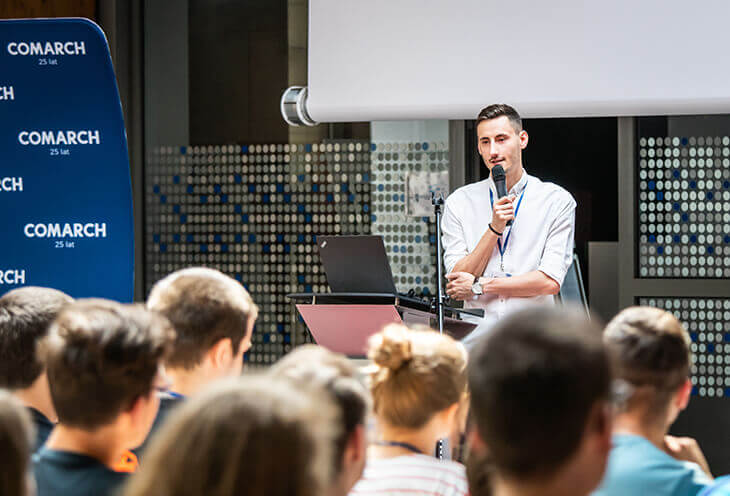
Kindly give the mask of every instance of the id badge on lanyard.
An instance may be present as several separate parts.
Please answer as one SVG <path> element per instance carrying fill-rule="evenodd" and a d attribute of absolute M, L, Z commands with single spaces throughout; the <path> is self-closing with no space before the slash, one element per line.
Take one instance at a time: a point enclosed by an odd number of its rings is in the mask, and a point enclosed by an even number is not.
<path fill-rule="evenodd" d="M 500 264 L 499 271 L 494 273 L 493 277 L 511 277 L 512 274 L 505 270 L 504 258 L 504 254 L 506 251 L 516 220 L 526 189 L 527 184 L 526 184 L 521 194 L 516 207 L 512 224 L 504 239 L 504 244 L 502 244 L 501 239 L 497 239 L 498 248 L 500 255 Z M 490 196 L 490 203 L 493 209 L 493 194 L 491 189 L 489 190 Z"/>

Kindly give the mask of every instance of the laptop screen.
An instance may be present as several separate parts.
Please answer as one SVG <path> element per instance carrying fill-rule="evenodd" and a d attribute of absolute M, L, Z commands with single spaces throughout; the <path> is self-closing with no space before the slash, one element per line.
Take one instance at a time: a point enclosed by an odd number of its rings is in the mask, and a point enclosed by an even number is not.
<path fill-rule="evenodd" d="M 331 291 L 337 293 L 386 293 L 393 294 L 397 293 L 382 237 L 374 235 L 357 235 L 355 236 L 317 236 L 317 242 L 320 256 Z"/>

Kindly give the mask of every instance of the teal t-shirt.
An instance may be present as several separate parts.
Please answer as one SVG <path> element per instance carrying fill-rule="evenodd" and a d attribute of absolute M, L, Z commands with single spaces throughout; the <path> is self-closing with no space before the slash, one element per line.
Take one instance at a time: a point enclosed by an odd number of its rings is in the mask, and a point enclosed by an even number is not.
<path fill-rule="evenodd" d="M 672 457 L 641 436 L 625 434 L 615 434 L 612 439 L 613 444 L 603 481 L 592 496 L 695 496 L 700 491 L 714 482 L 696 463 L 680 461 Z"/>
<path fill-rule="evenodd" d="M 698 496 L 730 496 L 730 476 L 724 476 L 716 479 L 714 484 L 701 492 Z"/>

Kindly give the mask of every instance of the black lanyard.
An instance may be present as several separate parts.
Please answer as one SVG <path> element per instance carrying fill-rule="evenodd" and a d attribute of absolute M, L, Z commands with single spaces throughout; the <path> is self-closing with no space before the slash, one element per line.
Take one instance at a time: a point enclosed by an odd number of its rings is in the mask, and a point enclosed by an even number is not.
<path fill-rule="evenodd" d="M 373 443 L 380 446 L 385 446 L 400 447 L 412 452 L 419 454 L 423 454 L 423 452 L 419 449 L 413 445 L 408 443 L 395 441 L 380 440 Z"/>

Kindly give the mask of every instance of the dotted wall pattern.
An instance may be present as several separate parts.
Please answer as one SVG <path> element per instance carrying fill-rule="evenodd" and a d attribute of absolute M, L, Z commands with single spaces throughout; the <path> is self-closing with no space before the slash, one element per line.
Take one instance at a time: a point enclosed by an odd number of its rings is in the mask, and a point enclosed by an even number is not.
<path fill-rule="evenodd" d="M 419 217 L 411 217 L 406 214 L 406 174 L 413 171 L 434 172 L 448 171 L 449 163 L 448 144 L 443 142 L 394 142 L 392 143 L 371 143 L 373 176 L 372 185 L 372 209 L 373 215 L 372 232 L 383 236 L 398 291 L 405 293 L 412 289 L 419 295 L 433 295 L 436 291 L 435 269 L 436 249 L 435 230 L 433 216 Z"/>
<path fill-rule="evenodd" d="M 158 147 L 146 159 L 146 260 L 145 283 L 148 292 L 154 283 L 171 272 L 189 266 L 206 266 L 218 269 L 242 282 L 261 309 L 254 334 L 252 351 L 246 356 L 250 364 L 263 365 L 272 363 L 296 344 L 312 340 L 286 294 L 294 292 L 322 292 L 328 290 L 315 245 L 317 235 L 369 234 L 371 229 L 370 199 L 371 189 L 369 144 L 364 142 L 333 142 L 299 145 L 286 144 Z"/>
<path fill-rule="evenodd" d="M 639 297 L 638 301 L 640 305 L 645 305 L 661 308 L 673 313 L 688 330 L 692 339 L 691 348 L 693 355 L 693 363 L 691 371 L 691 379 L 693 386 L 692 394 L 702 397 L 730 397 L 730 298 Z"/>
<path fill-rule="evenodd" d="M 638 278 L 730 278 L 730 137 L 640 137 L 638 151 L 638 247 L 639 251 Z"/>

